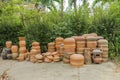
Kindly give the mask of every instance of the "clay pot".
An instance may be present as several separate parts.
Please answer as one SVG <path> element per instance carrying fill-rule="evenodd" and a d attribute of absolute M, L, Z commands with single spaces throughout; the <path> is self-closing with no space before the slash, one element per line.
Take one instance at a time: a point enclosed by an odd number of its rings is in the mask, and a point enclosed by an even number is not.
<path fill-rule="evenodd" d="M 94 59 L 94 63 L 98 64 L 102 62 L 102 58 L 100 57 L 98 58 L 94 58 L 93 61 Z"/>
<path fill-rule="evenodd" d="M 83 52 L 84 53 L 85 48 L 77 48 L 77 52 Z"/>
<path fill-rule="evenodd" d="M 103 52 L 102 54 L 102 58 L 108 58 L 108 53 L 107 52 Z"/>
<path fill-rule="evenodd" d="M 20 47 L 19 50 L 20 53 L 26 53 L 27 51 L 26 47 Z"/>
<path fill-rule="evenodd" d="M 18 61 L 24 61 L 25 60 L 24 57 L 18 57 L 18 59 L 17 57 Z"/>
<path fill-rule="evenodd" d="M 18 57 L 18 53 L 12 53 L 12 59 L 16 59 Z"/>
<path fill-rule="evenodd" d="M 98 45 L 108 45 L 108 41 L 105 39 L 101 39 L 97 41 L 98 43 Z"/>
<path fill-rule="evenodd" d="M 40 46 L 40 43 L 38 42 L 32 42 L 32 46 Z"/>
<path fill-rule="evenodd" d="M 35 54 L 35 58 L 39 60 L 44 58 L 43 57 L 41 54 L 37 54 L 36 56 Z"/>
<path fill-rule="evenodd" d="M 81 36 L 88 37 L 90 36 L 97 37 L 97 34 L 95 33 L 91 33 L 89 34 L 84 34 Z"/>
<path fill-rule="evenodd" d="M 84 52 L 85 64 L 91 64 L 92 62 L 91 56 L 91 52 L 89 48 L 85 48 Z"/>
<path fill-rule="evenodd" d="M 76 42 L 79 41 L 80 41 L 80 36 L 72 36 L 72 38 L 74 38 Z"/>
<path fill-rule="evenodd" d="M 87 48 L 93 49 L 96 48 L 97 44 L 97 42 L 95 41 L 87 41 Z"/>
<path fill-rule="evenodd" d="M 56 57 L 58 56 L 54 57 L 53 61 L 57 62 L 60 61 L 60 57 Z"/>
<path fill-rule="evenodd" d="M 46 57 L 44 58 L 44 62 L 45 62 L 49 63 L 53 61 L 51 60 Z"/>
<path fill-rule="evenodd" d="M 40 50 L 40 46 L 32 46 L 32 49 Z"/>
<path fill-rule="evenodd" d="M 55 48 L 50 48 L 52 49 L 48 49 L 48 52 L 55 52 Z"/>
<path fill-rule="evenodd" d="M 64 40 L 64 38 L 60 37 L 59 37 L 54 40 L 57 42 L 63 42 Z"/>
<path fill-rule="evenodd" d="M 37 50 L 33 49 L 30 51 L 30 54 L 37 54 Z"/>
<path fill-rule="evenodd" d="M 86 46 L 86 42 L 84 41 L 77 41 L 77 45 L 76 43 L 77 47 L 78 48 L 84 48 Z"/>
<path fill-rule="evenodd" d="M 51 55 L 45 57 L 49 58 L 47 59 L 53 60 L 54 57 Z"/>
<path fill-rule="evenodd" d="M 79 67 L 84 65 L 84 56 L 80 54 L 74 54 L 70 56 L 70 63 L 72 66 Z"/>
<path fill-rule="evenodd" d="M 6 48 L 11 48 L 12 44 L 12 41 L 6 41 Z"/>
<path fill-rule="evenodd" d="M 64 48 L 75 48 L 77 46 L 74 44 L 70 45 L 64 45 Z"/>
<path fill-rule="evenodd" d="M 102 36 L 97 36 L 96 38 L 97 40 L 104 39 L 104 37 Z"/>
<path fill-rule="evenodd" d="M 24 37 L 18 37 L 20 42 L 21 41 L 23 40 L 24 41 L 27 39 Z"/>
<path fill-rule="evenodd" d="M 12 59 L 12 54 L 7 54 L 7 59 Z"/>
<path fill-rule="evenodd" d="M 26 45 L 26 41 L 22 40 L 23 41 L 19 41 L 19 46 L 21 47 L 25 47 Z"/>
<path fill-rule="evenodd" d="M 104 62 L 107 62 L 108 60 L 108 58 L 102 58 L 103 63 Z"/>
<path fill-rule="evenodd" d="M 44 61 L 42 60 L 37 60 L 38 63 L 42 63 Z"/>
<path fill-rule="evenodd" d="M 105 49 L 103 48 L 108 48 L 108 45 L 98 45 L 98 48 Z"/>
<path fill-rule="evenodd" d="M 92 53 L 95 54 L 102 54 L 103 53 L 102 49 L 96 48 L 94 49 L 93 49 Z"/>
<path fill-rule="evenodd" d="M 70 63 L 70 60 L 66 58 L 63 58 L 63 62 L 66 63 Z"/>
<path fill-rule="evenodd" d="M 49 44 L 48 42 L 48 47 L 53 48 L 55 48 L 55 43 L 54 42 L 50 42 Z"/>
<path fill-rule="evenodd" d="M 12 53 L 18 53 L 18 46 L 16 45 L 12 45 L 11 49 Z"/>
<path fill-rule="evenodd" d="M 51 55 L 55 55 L 59 53 L 57 52 L 52 52 Z"/>
<path fill-rule="evenodd" d="M 64 48 L 64 52 L 75 52 L 75 48 Z"/>
<path fill-rule="evenodd" d="M 97 40 L 96 37 L 92 36 L 88 36 L 86 39 L 88 40 L 86 41 L 96 41 Z"/>
<path fill-rule="evenodd" d="M 74 46 L 75 42 L 74 38 L 67 38 L 65 39 L 64 40 L 64 46 L 67 45 L 72 45 L 73 44 Z"/>

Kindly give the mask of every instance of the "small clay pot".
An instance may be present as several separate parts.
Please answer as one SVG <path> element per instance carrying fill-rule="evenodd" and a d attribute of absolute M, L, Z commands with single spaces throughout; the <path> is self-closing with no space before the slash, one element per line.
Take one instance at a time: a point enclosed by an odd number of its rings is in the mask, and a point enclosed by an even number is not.
<path fill-rule="evenodd" d="M 11 49 L 12 53 L 18 53 L 18 46 L 16 45 L 12 45 Z"/>
<path fill-rule="evenodd" d="M 12 44 L 12 41 L 6 41 L 6 48 L 11 48 Z"/>
<path fill-rule="evenodd" d="M 94 63 L 99 64 L 102 62 L 102 58 L 100 57 L 92 59 L 94 60 Z"/>
<path fill-rule="evenodd" d="M 70 45 L 75 44 L 75 42 L 74 38 L 68 38 L 64 39 L 64 47 L 66 45 Z"/>
<path fill-rule="evenodd" d="M 87 41 L 87 48 L 93 49 L 97 47 L 97 42 L 95 41 Z"/>
<path fill-rule="evenodd" d="M 19 41 L 19 46 L 21 47 L 25 47 L 26 45 L 26 41 L 22 40 L 23 41 Z"/>
<path fill-rule="evenodd" d="M 45 62 L 49 63 L 53 61 L 48 58 L 46 56 L 44 59 L 44 63 Z"/>
<path fill-rule="evenodd" d="M 12 53 L 12 59 L 16 59 L 18 57 L 18 53 Z"/>
<path fill-rule="evenodd" d="M 40 43 L 38 42 L 32 42 L 32 46 L 40 46 Z"/>
<path fill-rule="evenodd" d="M 63 58 L 63 62 L 66 63 L 70 63 L 70 60 L 66 58 Z"/>
<path fill-rule="evenodd" d="M 54 57 L 51 55 L 45 57 L 49 58 L 47 59 L 53 60 Z"/>
<path fill-rule="evenodd" d="M 19 38 L 19 41 L 25 40 L 24 41 L 27 39 L 24 37 L 17 37 Z"/>
<path fill-rule="evenodd" d="M 12 54 L 7 54 L 7 58 L 9 59 L 12 59 Z"/>
<path fill-rule="evenodd" d="M 64 38 L 60 37 L 59 37 L 54 40 L 57 42 L 63 42 L 64 40 Z"/>
<path fill-rule="evenodd" d="M 44 58 L 43 57 L 41 54 L 37 54 L 36 56 L 35 54 L 35 58 L 39 60 Z"/>

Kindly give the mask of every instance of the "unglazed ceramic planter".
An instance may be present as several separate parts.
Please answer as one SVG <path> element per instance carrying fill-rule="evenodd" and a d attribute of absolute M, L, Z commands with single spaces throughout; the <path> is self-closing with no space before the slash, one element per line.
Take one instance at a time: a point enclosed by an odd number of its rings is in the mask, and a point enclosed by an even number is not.
<path fill-rule="evenodd" d="M 18 57 L 18 53 L 12 53 L 12 59 L 16 59 Z"/>
<path fill-rule="evenodd" d="M 24 41 L 27 39 L 24 37 L 17 37 L 19 38 L 19 41 L 25 40 Z"/>
<path fill-rule="evenodd" d="M 59 49 L 61 44 L 63 44 L 64 38 L 60 37 L 59 37 L 55 39 L 55 46 L 58 51 Z"/>
<path fill-rule="evenodd" d="M 84 56 L 80 54 L 74 54 L 70 56 L 70 63 L 71 65 L 76 67 L 80 67 L 84 65 Z"/>
<path fill-rule="evenodd" d="M 18 53 L 18 46 L 16 45 L 12 45 L 11 49 L 12 53 Z"/>
<path fill-rule="evenodd" d="M 66 58 L 63 58 L 63 62 L 66 63 L 70 63 L 70 60 Z"/>
<path fill-rule="evenodd" d="M 19 46 L 21 47 L 25 47 L 26 45 L 26 41 L 22 40 L 23 41 L 19 41 Z"/>
<path fill-rule="evenodd" d="M 27 51 L 26 47 L 20 47 L 19 50 L 20 53 L 26 53 Z"/>
<path fill-rule="evenodd" d="M 39 46 L 41 44 L 38 42 L 32 42 L 32 46 Z"/>
<path fill-rule="evenodd" d="M 11 48 L 12 44 L 12 41 L 6 41 L 6 48 Z"/>
<path fill-rule="evenodd" d="M 35 54 L 35 58 L 39 60 L 44 58 L 43 57 L 41 54 L 37 54 L 36 56 Z"/>
<path fill-rule="evenodd" d="M 76 47 L 79 48 L 85 48 L 86 44 L 86 42 L 84 41 L 77 41 L 76 43 Z"/>
<path fill-rule="evenodd" d="M 97 42 L 95 41 L 87 41 L 87 48 L 93 49 L 97 47 Z"/>

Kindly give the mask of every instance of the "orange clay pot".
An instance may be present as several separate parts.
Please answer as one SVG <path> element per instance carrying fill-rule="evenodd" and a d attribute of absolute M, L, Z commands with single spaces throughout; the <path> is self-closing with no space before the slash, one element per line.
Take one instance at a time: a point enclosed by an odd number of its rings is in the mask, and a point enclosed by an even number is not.
<path fill-rule="evenodd" d="M 12 53 L 18 53 L 18 46 L 16 45 L 12 45 L 11 49 Z"/>
<path fill-rule="evenodd" d="M 20 53 L 26 53 L 27 51 L 26 47 L 20 47 L 19 50 Z"/>
<path fill-rule="evenodd" d="M 30 51 L 30 54 L 37 54 L 37 50 L 33 49 Z"/>
<path fill-rule="evenodd" d="M 95 41 L 87 41 L 87 48 L 93 49 L 96 48 L 97 44 L 97 42 Z"/>
<path fill-rule="evenodd" d="M 75 48 L 77 46 L 74 44 L 70 45 L 64 45 L 64 48 Z"/>
<path fill-rule="evenodd" d="M 66 58 L 63 58 L 63 62 L 66 63 L 70 63 L 70 60 Z"/>
<path fill-rule="evenodd" d="M 75 48 L 64 48 L 64 52 L 75 52 Z"/>
<path fill-rule="evenodd" d="M 54 57 L 51 55 L 45 57 L 49 58 L 47 59 L 53 60 Z"/>
<path fill-rule="evenodd" d="M 46 56 L 44 59 L 44 63 L 45 62 L 49 63 L 53 61 L 48 58 Z"/>
<path fill-rule="evenodd" d="M 55 43 L 54 42 L 50 42 L 49 44 L 48 42 L 48 47 L 53 48 L 55 48 Z"/>
<path fill-rule="evenodd" d="M 84 41 L 78 41 L 76 42 L 77 48 L 84 48 L 86 46 L 86 42 Z"/>
<path fill-rule="evenodd" d="M 39 60 L 44 58 L 43 57 L 41 54 L 37 54 L 36 56 L 35 54 L 35 58 Z"/>
<path fill-rule="evenodd" d="M 80 54 L 74 54 L 70 56 L 70 63 L 71 65 L 76 67 L 80 67 L 84 65 L 84 56 Z"/>
<path fill-rule="evenodd" d="M 25 47 L 26 45 L 26 41 L 22 40 L 23 41 L 19 41 L 19 46 L 21 47 Z"/>
<path fill-rule="evenodd" d="M 54 48 L 50 48 L 49 50 L 48 48 L 48 52 L 55 52 L 55 49 Z"/>
<path fill-rule="evenodd" d="M 80 41 L 80 36 L 72 36 L 72 38 L 74 38 L 76 42 L 79 41 Z"/>
<path fill-rule="evenodd" d="M 59 37 L 54 40 L 57 42 L 63 42 L 64 40 L 64 38 L 60 37 Z"/>
<path fill-rule="evenodd" d="M 12 41 L 6 41 L 6 48 L 11 48 L 12 44 Z"/>
<path fill-rule="evenodd" d="M 101 39 L 96 42 L 98 42 L 98 46 L 101 45 L 108 45 L 108 41 L 105 39 Z"/>
<path fill-rule="evenodd" d="M 41 44 L 38 42 L 32 42 L 32 46 L 39 46 Z"/>
<path fill-rule="evenodd" d="M 102 58 L 108 58 L 108 52 L 103 52 L 102 54 Z"/>
<path fill-rule="evenodd" d="M 19 41 L 25 40 L 24 41 L 27 39 L 24 37 L 17 37 L 19 38 Z"/>
<path fill-rule="evenodd" d="M 58 56 L 54 57 L 53 61 L 57 62 L 60 61 L 60 57 L 56 57 Z"/>
<path fill-rule="evenodd" d="M 73 45 L 71 44 L 75 45 L 75 41 L 74 38 L 68 38 L 64 39 L 64 45 Z"/>

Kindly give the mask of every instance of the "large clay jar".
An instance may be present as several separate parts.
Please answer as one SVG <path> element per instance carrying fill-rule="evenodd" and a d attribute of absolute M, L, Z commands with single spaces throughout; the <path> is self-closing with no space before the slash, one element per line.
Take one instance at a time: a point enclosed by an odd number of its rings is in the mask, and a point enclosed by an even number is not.
<path fill-rule="evenodd" d="M 19 50 L 20 53 L 26 53 L 27 51 L 26 47 L 20 47 Z"/>
<path fill-rule="evenodd" d="M 70 63 L 71 65 L 76 67 L 80 67 L 84 65 L 84 56 L 80 54 L 74 54 L 70 56 Z"/>
<path fill-rule="evenodd" d="M 19 46 L 21 47 L 25 47 L 26 45 L 26 41 L 22 40 L 23 41 L 19 41 Z"/>
<path fill-rule="evenodd" d="M 6 41 L 6 48 L 11 48 L 12 44 L 12 41 Z"/>
<path fill-rule="evenodd" d="M 18 53 L 18 46 L 16 45 L 12 45 L 11 49 L 12 53 Z"/>
<path fill-rule="evenodd" d="M 16 59 L 18 57 L 18 53 L 12 53 L 12 59 Z"/>
<path fill-rule="evenodd" d="M 27 39 L 24 37 L 17 37 L 19 38 L 19 41 L 25 40 L 24 41 Z"/>
<path fill-rule="evenodd" d="M 40 43 L 38 42 L 32 42 L 32 46 L 40 46 Z"/>

